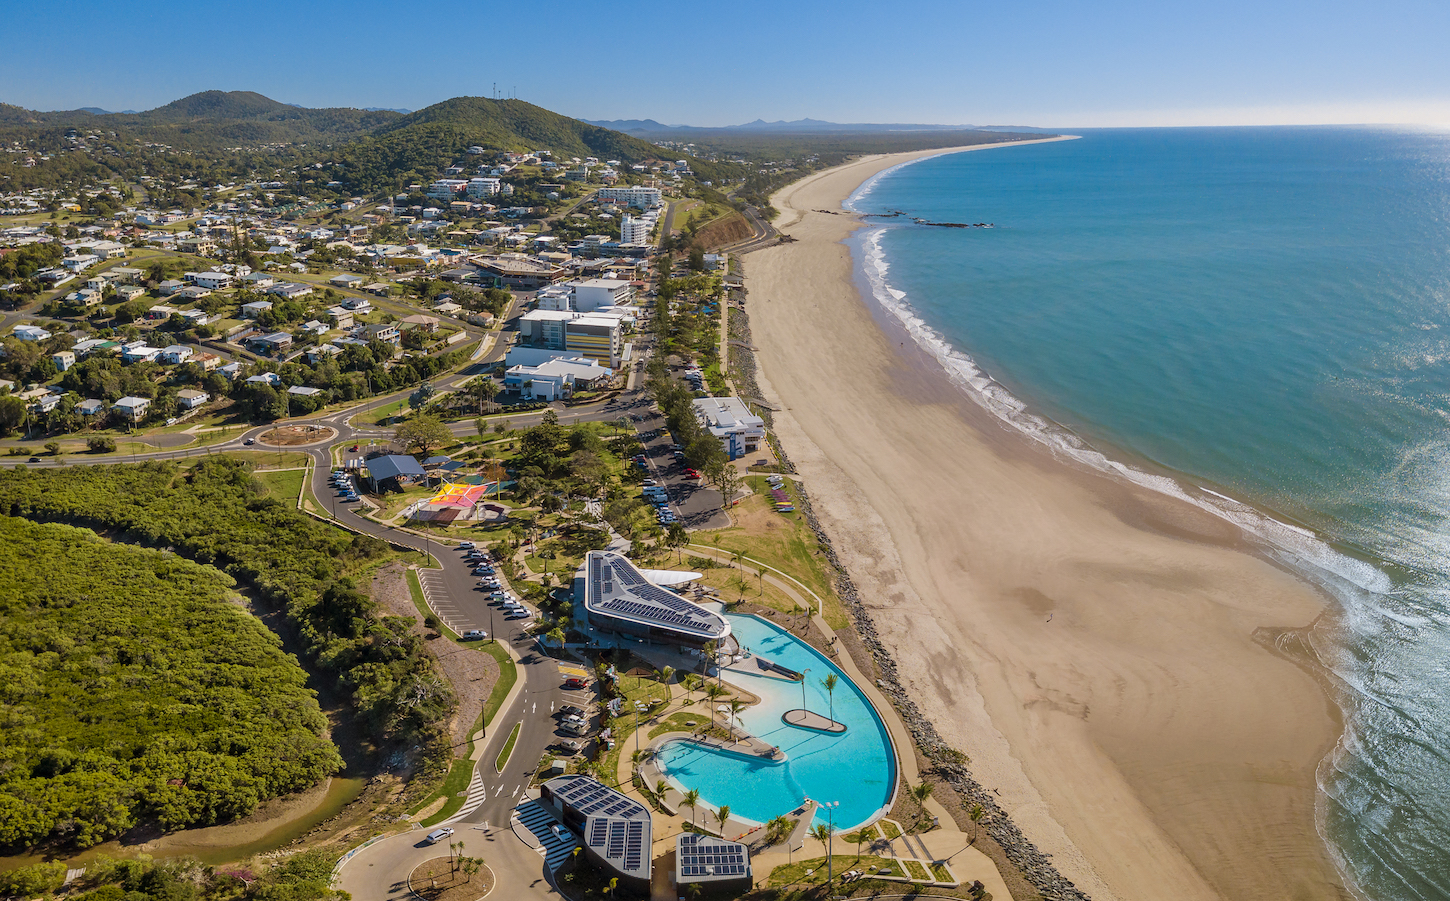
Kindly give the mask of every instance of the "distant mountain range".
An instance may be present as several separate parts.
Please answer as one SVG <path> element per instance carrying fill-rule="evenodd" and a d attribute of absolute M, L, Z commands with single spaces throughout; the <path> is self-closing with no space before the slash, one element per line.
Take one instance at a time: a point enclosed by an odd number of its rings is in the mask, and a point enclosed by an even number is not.
<path fill-rule="evenodd" d="M 599 120 L 583 120 L 598 126 L 636 135 L 688 137 L 692 135 L 709 136 L 721 136 L 731 134 L 811 134 L 824 135 L 854 134 L 1000 130 L 1021 131 L 1035 131 L 1040 129 L 994 126 L 925 124 L 841 123 L 806 118 L 797 120 L 768 122 L 762 119 L 739 125 L 712 127 L 681 125 L 667 125 L 651 119 Z"/>

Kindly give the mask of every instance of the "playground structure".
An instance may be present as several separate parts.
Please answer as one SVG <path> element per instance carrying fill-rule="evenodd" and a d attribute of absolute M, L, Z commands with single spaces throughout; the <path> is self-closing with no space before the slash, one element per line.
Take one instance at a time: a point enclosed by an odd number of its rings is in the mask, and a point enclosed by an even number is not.
<path fill-rule="evenodd" d="M 407 519 L 426 522 L 481 521 L 507 518 L 507 508 L 497 503 L 489 503 L 484 500 L 491 491 L 496 493 L 502 485 L 497 481 L 475 481 L 456 482 L 443 481 L 434 495 L 409 507 L 406 512 Z"/>

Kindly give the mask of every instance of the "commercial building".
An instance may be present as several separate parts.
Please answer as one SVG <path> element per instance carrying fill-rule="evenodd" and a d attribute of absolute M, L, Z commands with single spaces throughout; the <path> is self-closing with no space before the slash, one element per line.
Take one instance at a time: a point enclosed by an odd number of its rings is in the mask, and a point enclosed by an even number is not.
<path fill-rule="evenodd" d="M 630 282 L 626 280 L 598 278 L 571 283 L 575 311 L 582 313 L 590 313 L 602 308 L 628 304 L 633 298 L 635 293 Z"/>
<path fill-rule="evenodd" d="M 600 314 L 583 314 L 565 323 L 565 350 L 599 361 L 612 369 L 619 368 L 623 347 L 623 326 L 620 317 Z"/>
<path fill-rule="evenodd" d="M 610 369 L 600 366 L 596 361 L 580 357 L 558 356 L 536 365 L 517 364 L 507 368 L 504 380 L 505 387 L 516 387 L 524 397 L 550 401 L 571 395 L 575 390 L 586 390 L 607 380 L 613 374 Z"/>
<path fill-rule="evenodd" d="M 763 419 L 750 412 L 746 404 L 737 397 L 708 397 L 696 399 L 693 403 L 696 416 L 714 436 L 721 440 L 722 445 L 731 460 L 756 451 L 763 440 L 765 432 Z"/>
<path fill-rule="evenodd" d="M 565 326 L 578 315 L 566 310 L 534 310 L 518 318 L 518 325 L 521 341 L 535 347 L 564 350 L 566 337 Z"/>
<path fill-rule="evenodd" d="M 602 632 L 656 641 L 666 644 L 699 649 L 709 642 L 720 643 L 730 635 L 730 625 L 724 617 L 654 584 L 623 555 L 610 551 L 590 551 L 575 576 L 574 597 L 584 597 L 584 616 L 590 626 Z"/>
<path fill-rule="evenodd" d="M 564 824 L 582 836 L 585 857 L 596 866 L 618 878 L 623 885 L 636 892 L 649 893 L 651 873 L 652 822 L 650 812 L 639 803 L 591 777 L 579 775 L 566 775 L 549 780 L 540 787 L 540 802 L 560 817 Z"/>

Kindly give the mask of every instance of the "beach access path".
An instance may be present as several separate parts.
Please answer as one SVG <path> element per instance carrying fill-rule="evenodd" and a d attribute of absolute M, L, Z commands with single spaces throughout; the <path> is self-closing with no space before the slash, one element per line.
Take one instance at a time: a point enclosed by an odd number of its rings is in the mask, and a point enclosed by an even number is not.
<path fill-rule="evenodd" d="M 776 434 L 811 488 L 814 506 L 916 703 L 949 743 L 972 756 L 971 772 L 1060 871 L 1096 899 L 1348 898 L 1315 828 L 1316 767 L 1340 736 L 1337 712 L 1309 671 L 1255 641 L 1256 629 L 1309 627 L 1325 609 L 1321 595 L 1251 552 L 1235 528 L 1185 504 L 1105 476 L 1069 467 L 974 404 L 886 313 L 858 294 L 847 236 L 862 223 L 856 215 L 825 215 L 875 172 L 930 152 L 864 158 L 809 177 L 776 194 L 777 228 L 795 240 L 746 254 L 744 264 L 762 394 L 776 408 Z M 1012 144 L 973 148 L 1013 154 Z"/>

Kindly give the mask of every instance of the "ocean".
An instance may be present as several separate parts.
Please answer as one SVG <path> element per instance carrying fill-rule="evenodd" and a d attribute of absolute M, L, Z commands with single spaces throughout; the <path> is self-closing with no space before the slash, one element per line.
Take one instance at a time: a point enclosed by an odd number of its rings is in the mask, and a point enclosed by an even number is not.
<path fill-rule="evenodd" d="M 1330 619 L 1311 632 L 1315 650 L 1332 673 L 1347 729 L 1320 769 L 1320 831 L 1355 893 L 1376 901 L 1450 898 L 1450 134 L 1385 129 L 1323 128 L 1134 129 L 1087 131 L 1077 140 L 940 156 L 888 170 L 861 187 L 847 205 L 870 216 L 852 241 L 864 284 L 946 368 L 968 396 L 1062 456 L 1193 502 L 1243 527 L 1268 554 L 1326 589 L 1335 601 Z M 929 223 L 989 224 L 993 227 L 943 228 Z"/>

